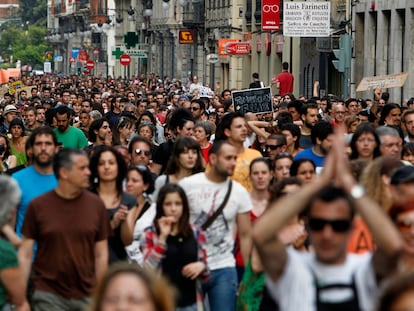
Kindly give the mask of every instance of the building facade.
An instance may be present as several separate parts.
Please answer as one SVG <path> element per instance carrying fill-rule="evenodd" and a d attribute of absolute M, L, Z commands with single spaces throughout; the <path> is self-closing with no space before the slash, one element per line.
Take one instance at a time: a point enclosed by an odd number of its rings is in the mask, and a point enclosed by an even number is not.
<path fill-rule="evenodd" d="M 402 88 L 391 88 L 387 90 L 390 94 L 390 100 L 397 103 L 401 103 L 409 98 L 414 96 L 414 76 L 412 75 L 414 68 L 414 56 L 413 52 L 414 44 L 414 34 L 412 30 L 414 23 L 414 5 L 413 1 L 407 0 L 396 0 L 392 1 L 380 0 L 371 1 L 365 0 L 353 1 L 353 21 L 352 25 L 354 46 L 352 72 L 351 77 L 352 93 L 359 97 L 370 98 L 374 97 L 372 91 L 356 92 L 356 87 L 363 77 L 379 76 L 404 72 L 409 72 L 407 80 Z"/>
<path fill-rule="evenodd" d="M 320 95 L 333 94 L 344 96 L 372 97 L 372 92 L 356 93 L 356 87 L 362 78 L 411 71 L 414 61 L 411 51 L 414 39 L 410 30 L 414 20 L 413 5 L 411 0 L 331 0 L 331 36 L 327 38 L 293 38 L 283 36 L 283 11 L 281 11 L 281 23 L 279 31 L 261 31 L 261 0 L 256 0 L 49 0 L 48 11 L 49 42 L 54 45 L 54 60 L 54 71 L 72 75 L 84 70 L 85 58 L 94 61 L 93 75 L 136 76 L 143 74 L 155 73 L 162 77 L 177 78 L 185 82 L 191 75 L 197 75 L 204 84 L 209 84 L 213 90 L 218 85 L 220 90 L 227 88 L 241 89 L 248 87 L 253 72 L 259 72 L 261 81 L 272 87 L 273 94 L 277 92 L 272 82 L 280 71 L 282 62 L 287 61 L 295 78 L 294 94 L 311 97 L 315 80 L 320 82 Z M 335 57 L 332 51 L 337 48 L 340 37 L 346 33 L 352 36 L 352 54 L 351 67 L 347 76 L 340 72 L 331 64 Z M 222 39 L 250 43 L 251 53 L 244 55 L 223 55 Z M 403 88 L 389 89 L 393 100 L 398 102 L 413 96 L 413 77 L 409 75 Z M 123 52 L 131 55 L 131 64 L 125 67 L 120 64 L 119 57 Z M 126 36 L 133 37 L 133 46 L 128 46 Z M 183 43 L 183 33 L 192 40 Z M 285 0 L 280 1 L 281 10 Z"/>

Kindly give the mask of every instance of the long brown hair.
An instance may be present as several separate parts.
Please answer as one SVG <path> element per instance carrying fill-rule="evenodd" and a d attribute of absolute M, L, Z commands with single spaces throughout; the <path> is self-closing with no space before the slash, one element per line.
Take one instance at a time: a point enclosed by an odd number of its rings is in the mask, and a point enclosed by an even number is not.
<path fill-rule="evenodd" d="M 158 219 L 165 215 L 163 205 L 167 195 L 173 193 L 177 193 L 180 197 L 182 201 L 182 214 L 178 222 L 178 227 L 179 233 L 187 237 L 192 234 L 192 230 L 191 226 L 189 222 L 190 214 L 189 205 L 187 197 L 183 189 L 179 185 L 175 184 L 165 184 L 160 190 L 157 201 L 156 208 L 156 215 L 154 220 L 154 224 L 159 234 Z"/>

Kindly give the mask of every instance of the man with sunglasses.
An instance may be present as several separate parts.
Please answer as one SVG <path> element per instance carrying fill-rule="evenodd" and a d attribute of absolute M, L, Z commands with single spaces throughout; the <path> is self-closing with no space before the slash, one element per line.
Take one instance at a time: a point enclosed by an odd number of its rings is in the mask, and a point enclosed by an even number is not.
<path fill-rule="evenodd" d="M 191 102 L 190 106 L 190 110 L 196 123 L 197 122 L 202 121 L 202 116 L 205 110 L 205 106 L 204 102 L 200 99 L 193 99 Z"/>
<path fill-rule="evenodd" d="M 267 137 L 266 142 L 265 148 L 266 152 L 266 156 L 269 157 L 272 162 L 278 153 L 285 152 L 286 152 L 287 148 L 287 144 L 285 135 L 280 134 L 272 134 Z"/>
<path fill-rule="evenodd" d="M 349 169 L 343 141 L 344 130 L 340 128 L 335 134 L 330 154 L 327 158 L 325 168 L 319 179 L 305 186 L 293 196 L 287 196 L 275 202 L 268 209 L 268 213 L 258 220 L 254 229 L 253 237 L 266 273 L 266 285 L 273 298 L 278 302 L 281 310 L 374 310 L 379 282 L 395 271 L 402 246 L 402 240 L 397 230 L 378 204 L 366 195 L 362 187 L 357 184 Z M 286 247 L 279 239 L 278 234 L 288 221 L 305 210 L 310 239 L 314 252 L 300 253 L 290 247 Z M 359 213 L 369 228 L 377 244 L 376 252 L 360 255 L 348 254 L 346 249 L 352 226 L 353 212 Z"/>

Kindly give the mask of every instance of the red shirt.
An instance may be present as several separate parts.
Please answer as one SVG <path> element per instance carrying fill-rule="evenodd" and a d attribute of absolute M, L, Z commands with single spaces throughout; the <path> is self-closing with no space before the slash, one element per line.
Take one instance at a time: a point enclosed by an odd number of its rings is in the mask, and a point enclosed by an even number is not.
<path fill-rule="evenodd" d="M 277 80 L 279 83 L 279 94 L 282 96 L 286 95 L 288 93 L 293 93 L 293 88 L 294 78 L 292 74 L 286 71 L 284 71 L 277 76 Z"/>

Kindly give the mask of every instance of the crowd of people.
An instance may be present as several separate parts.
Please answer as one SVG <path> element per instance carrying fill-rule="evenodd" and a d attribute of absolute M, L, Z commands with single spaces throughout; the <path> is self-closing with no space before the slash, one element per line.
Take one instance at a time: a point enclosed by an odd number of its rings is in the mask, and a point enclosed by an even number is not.
<path fill-rule="evenodd" d="M 341 99 L 333 95 L 318 97 L 317 84 L 312 98 L 285 93 L 294 86 L 291 78 L 287 89 L 282 78 L 277 85 L 281 93 L 272 96 L 273 112 L 240 114 L 233 109 L 230 89 L 211 89 L 195 76 L 187 83 L 152 74 L 128 79 L 104 79 L 93 77 L 28 76 L 21 78 L 25 88 L 14 94 L 5 93 L 1 102 L 0 151 L 0 310 L 154 310 L 158 311 L 361 310 L 408 310 L 413 308 L 414 248 L 414 98 L 402 103 L 392 103 L 387 92 L 375 88 L 372 99 Z M 255 73 L 254 87 L 264 87 Z"/>

